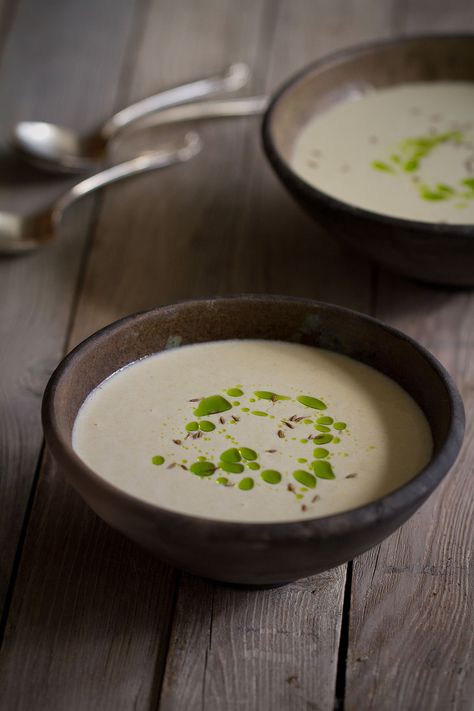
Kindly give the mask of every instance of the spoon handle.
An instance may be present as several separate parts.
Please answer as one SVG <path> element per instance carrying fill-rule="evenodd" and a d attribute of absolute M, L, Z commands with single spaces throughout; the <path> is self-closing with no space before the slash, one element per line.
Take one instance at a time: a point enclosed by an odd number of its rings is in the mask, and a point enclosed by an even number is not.
<path fill-rule="evenodd" d="M 197 133 L 190 132 L 185 135 L 184 141 L 174 147 L 157 151 L 146 152 L 128 161 L 115 165 L 85 179 L 75 185 L 58 199 L 52 210 L 52 221 L 55 228 L 60 221 L 65 210 L 74 202 L 83 196 L 114 182 L 142 173 L 163 168 L 174 164 L 188 161 L 200 152 L 202 143 Z"/>
<path fill-rule="evenodd" d="M 113 137 L 116 133 L 135 121 L 159 110 L 185 103 L 203 97 L 222 92 L 232 92 L 238 90 L 247 83 L 249 76 L 249 69 L 245 63 L 234 63 L 225 72 L 166 90 L 137 102 L 120 111 L 110 118 L 101 129 L 102 138 L 106 141 Z"/>
<path fill-rule="evenodd" d="M 168 124 L 207 119 L 240 117 L 261 115 L 266 109 L 270 99 L 265 96 L 255 96 L 242 98 L 198 101 L 168 108 L 161 111 L 140 121 L 137 129 L 152 127 Z"/>

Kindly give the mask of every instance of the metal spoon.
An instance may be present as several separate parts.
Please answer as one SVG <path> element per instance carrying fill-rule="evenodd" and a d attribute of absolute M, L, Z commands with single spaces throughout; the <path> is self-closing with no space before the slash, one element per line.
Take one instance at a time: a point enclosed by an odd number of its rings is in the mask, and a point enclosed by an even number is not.
<path fill-rule="evenodd" d="M 0 253 L 9 255 L 28 252 L 53 240 L 57 235 L 57 231 L 65 210 L 75 201 L 85 195 L 113 182 L 135 175 L 190 160 L 201 150 L 202 144 L 197 133 L 187 133 L 183 142 L 166 149 L 144 153 L 126 162 L 115 165 L 81 181 L 57 199 L 49 207 L 29 216 L 0 212 Z"/>
<path fill-rule="evenodd" d="M 134 122 L 150 114 L 172 106 L 186 103 L 198 98 L 222 92 L 233 92 L 238 90 L 248 82 L 249 70 L 245 63 L 234 63 L 223 73 L 169 89 L 144 99 L 120 111 L 113 116 L 98 130 L 85 136 L 80 136 L 75 132 L 54 124 L 35 121 L 20 122 L 15 126 L 11 140 L 12 146 L 31 162 L 42 169 L 52 172 L 76 173 L 97 170 L 99 164 L 105 155 L 108 141 L 115 137 L 119 132 Z"/>

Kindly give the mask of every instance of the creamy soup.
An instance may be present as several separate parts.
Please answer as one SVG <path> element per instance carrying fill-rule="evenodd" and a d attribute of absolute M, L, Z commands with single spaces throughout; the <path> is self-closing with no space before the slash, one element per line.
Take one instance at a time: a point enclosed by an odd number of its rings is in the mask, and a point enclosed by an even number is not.
<path fill-rule="evenodd" d="M 139 360 L 109 377 L 90 394 L 78 413 L 73 432 L 73 445 L 80 458 L 107 481 L 135 496 L 168 509 L 211 518 L 241 521 L 283 521 L 323 516 L 361 506 L 397 488 L 418 473 L 430 459 L 432 443 L 428 422 L 413 399 L 391 379 L 358 361 L 325 350 L 297 344 L 258 340 L 229 340 L 181 347 Z"/>
<path fill-rule="evenodd" d="M 453 81 L 407 84 L 367 93 L 354 100 L 344 102 L 325 112 L 314 116 L 303 129 L 296 142 L 292 159 L 292 167 L 306 181 L 329 195 L 358 207 L 400 218 L 437 223 L 474 224 L 474 83 Z"/>

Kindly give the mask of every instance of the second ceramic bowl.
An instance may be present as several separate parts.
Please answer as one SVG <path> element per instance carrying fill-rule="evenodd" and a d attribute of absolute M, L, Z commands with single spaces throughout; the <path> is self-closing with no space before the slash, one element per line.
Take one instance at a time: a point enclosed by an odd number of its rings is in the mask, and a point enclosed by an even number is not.
<path fill-rule="evenodd" d="M 360 208 L 332 197 L 301 179 L 291 166 L 293 147 L 301 129 L 313 115 L 349 99 L 354 95 L 403 83 L 449 80 L 474 81 L 474 35 L 439 35 L 397 39 L 374 43 L 346 50 L 310 65 L 288 81 L 274 97 L 265 115 L 262 129 L 264 149 L 272 166 L 284 185 L 303 207 L 333 235 L 351 247 L 393 270 L 422 281 L 455 286 L 474 286 L 474 225 L 453 225 L 415 221 L 386 216 Z"/>

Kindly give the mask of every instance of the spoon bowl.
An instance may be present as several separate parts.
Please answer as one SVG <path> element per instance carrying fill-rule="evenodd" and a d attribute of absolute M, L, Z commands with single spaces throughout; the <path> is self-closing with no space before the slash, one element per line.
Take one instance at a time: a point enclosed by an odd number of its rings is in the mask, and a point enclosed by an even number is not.
<path fill-rule="evenodd" d="M 67 128 L 46 122 L 32 121 L 19 122 L 15 127 L 12 139 L 12 146 L 34 166 L 46 171 L 79 172 L 84 171 L 84 157 L 88 156 L 89 160 L 99 162 L 103 156 L 104 145 L 101 140 L 93 136 L 82 136 Z"/>

